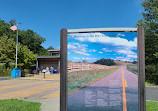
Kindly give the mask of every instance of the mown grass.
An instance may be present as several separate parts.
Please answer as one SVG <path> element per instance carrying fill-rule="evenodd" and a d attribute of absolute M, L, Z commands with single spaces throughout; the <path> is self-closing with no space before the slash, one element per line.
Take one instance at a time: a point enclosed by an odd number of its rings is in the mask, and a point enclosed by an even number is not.
<path fill-rule="evenodd" d="M 117 70 L 119 68 L 112 68 L 114 69 L 106 70 L 107 69 L 102 70 L 98 70 L 84 71 L 80 71 L 72 72 L 68 74 L 68 95 L 70 95 L 79 90 L 87 86 L 100 79 L 113 72 Z"/>
<path fill-rule="evenodd" d="M 137 64 L 128 64 L 127 66 L 127 70 L 128 70 L 136 74 L 138 74 Z"/>
<path fill-rule="evenodd" d="M 0 111 L 40 111 L 40 109 L 41 103 L 35 102 L 31 102 L 15 99 L 8 99 L 6 100 L 0 100 Z"/>
<path fill-rule="evenodd" d="M 158 102 L 148 101 L 146 101 L 146 111 L 158 111 Z"/>

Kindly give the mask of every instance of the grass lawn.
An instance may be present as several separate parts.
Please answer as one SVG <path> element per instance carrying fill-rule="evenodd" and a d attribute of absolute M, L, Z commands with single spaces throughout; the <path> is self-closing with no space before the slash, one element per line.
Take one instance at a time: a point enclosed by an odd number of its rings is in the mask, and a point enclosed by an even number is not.
<path fill-rule="evenodd" d="M 158 111 L 158 102 L 147 101 L 146 104 L 146 111 Z"/>
<path fill-rule="evenodd" d="M 6 100 L 0 100 L 0 111 L 40 111 L 40 109 L 41 103 L 35 102 L 31 102 L 15 99 L 8 99 Z"/>

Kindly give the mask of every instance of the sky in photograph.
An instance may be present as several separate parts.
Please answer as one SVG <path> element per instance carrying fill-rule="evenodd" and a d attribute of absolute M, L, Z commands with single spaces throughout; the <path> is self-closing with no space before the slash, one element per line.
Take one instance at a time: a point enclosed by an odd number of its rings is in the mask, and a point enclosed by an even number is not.
<path fill-rule="evenodd" d="M 100 59 L 103 58 L 117 60 L 126 61 L 130 61 L 137 60 L 137 32 L 104 32 L 100 33 L 96 32 L 98 33 L 83 33 L 69 34 L 68 37 L 68 60 L 70 60 L 74 62 L 82 62 L 82 60 L 86 60 L 91 63 L 95 62 L 95 61 Z"/>
<path fill-rule="evenodd" d="M 19 25 L 19 29 L 25 30 L 29 29 L 33 30 L 39 34 L 43 37 L 46 38 L 46 43 L 45 41 L 42 45 L 46 48 L 50 46 L 50 45 L 56 47 L 54 48 L 59 48 L 60 44 L 60 30 L 63 28 L 71 29 L 90 28 L 95 28 L 118 27 L 134 27 L 136 24 L 138 19 L 142 18 L 141 13 L 144 11 L 140 3 L 144 0 L 1 0 L 0 5 L 1 3 L 0 10 L 0 18 L 5 21 L 8 22 L 12 19 L 14 19 L 21 23 L 21 25 Z"/>

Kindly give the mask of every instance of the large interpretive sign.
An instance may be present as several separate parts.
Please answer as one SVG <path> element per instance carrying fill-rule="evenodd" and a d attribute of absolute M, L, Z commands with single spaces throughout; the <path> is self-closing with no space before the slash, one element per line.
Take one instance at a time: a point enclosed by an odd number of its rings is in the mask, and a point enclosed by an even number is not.
<path fill-rule="evenodd" d="M 138 44 L 137 42 L 139 42 L 137 38 L 138 35 L 137 28 L 112 28 L 110 29 L 94 29 L 83 31 L 85 30 L 68 30 L 67 36 L 65 39 L 66 44 L 62 44 L 66 46 L 65 54 L 67 54 L 65 62 L 61 60 L 61 63 L 65 64 L 65 69 L 66 73 L 61 74 L 61 91 L 61 101 L 66 99 L 66 103 L 64 107 L 64 111 L 140 111 L 140 96 L 139 92 L 140 85 L 137 83 L 141 81 L 139 78 L 139 72 L 138 67 L 140 64 Z M 62 101 L 61 104 L 62 107 Z"/>

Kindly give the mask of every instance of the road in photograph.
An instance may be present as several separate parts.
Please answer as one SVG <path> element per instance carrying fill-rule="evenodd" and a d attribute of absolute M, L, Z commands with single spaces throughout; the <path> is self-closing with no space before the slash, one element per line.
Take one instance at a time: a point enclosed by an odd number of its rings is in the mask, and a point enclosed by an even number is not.
<path fill-rule="evenodd" d="M 127 66 L 125 64 L 123 67 L 122 65 L 119 69 L 103 78 L 76 92 L 69 96 L 68 97 L 68 111 L 77 111 L 98 111 L 98 109 L 100 109 L 99 111 L 138 111 L 138 75 L 135 74 L 131 72 L 126 69 Z"/>

